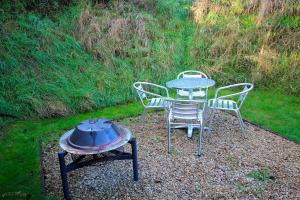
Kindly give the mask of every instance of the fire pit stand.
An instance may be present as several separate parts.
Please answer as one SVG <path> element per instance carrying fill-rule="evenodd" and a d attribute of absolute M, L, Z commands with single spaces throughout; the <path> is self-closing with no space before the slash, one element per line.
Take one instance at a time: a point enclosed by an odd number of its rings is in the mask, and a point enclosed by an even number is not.
<path fill-rule="evenodd" d="M 137 151 L 136 138 L 132 138 L 127 142 L 131 144 L 132 153 L 129 153 L 118 150 L 112 150 L 107 152 L 114 154 L 112 155 L 100 157 L 96 154 L 92 154 L 92 158 L 83 160 L 87 155 L 81 155 L 72 162 L 68 164 L 67 165 L 65 161 L 65 157 L 68 153 L 67 151 L 63 150 L 60 152 L 58 154 L 59 161 L 61 174 L 62 184 L 63 188 L 64 198 L 68 200 L 72 198 L 69 191 L 69 187 L 67 173 L 86 166 L 101 162 L 119 160 L 128 160 L 126 159 L 132 160 L 133 168 L 133 177 L 134 181 L 138 181 L 138 168 Z"/>
<path fill-rule="evenodd" d="M 132 137 L 131 132 L 128 128 L 116 125 L 109 120 L 105 119 L 90 119 L 80 122 L 76 127 L 76 128 L 68 131 L 61 136 L 59 142 L 62 151 L 58 153 L 63 190 L 65 199 L 69 200 L 71 197 L 69 190 L 67 173 L 86 166 L 105 161 L 122 160 L 132 160 L 133 166 L 133 175 L 134 181 L 138 181 L 138 172 L 137 149 L 136 139 Z M 128 153 L 120 150 L 127 143 L 131 144 L 132 153 Z M 73 162 L 66 164 L 65 157 L 69 152 L 71 156 L 76 155 L 76 158 L 72 157 Z"/>

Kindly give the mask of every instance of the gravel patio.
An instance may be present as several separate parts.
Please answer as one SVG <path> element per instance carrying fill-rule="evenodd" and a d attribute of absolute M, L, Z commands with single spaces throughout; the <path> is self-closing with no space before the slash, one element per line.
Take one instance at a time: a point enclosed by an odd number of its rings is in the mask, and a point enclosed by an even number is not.
<path fill-rule="evenodd" d="M 167 153 L 167 130 L 164 123 L 164 116 L 162 112 L 156 112 L 149 115 L 144 123 L 140 122 L 139 118 L 129 118 L 116 122 L 128 126 L 137 139 L 138 145 L 138 151 L 140 179 L 137 183 L 132 180 L 132 166 L 131 161 L 118 161 L 103 163 L 80 169 L 69 174 L 70 191 L 74 199 L 300 199 L 300 146 L 276 135 L 246 122 L 248 128 L 245 134 L 241 133 L 237 120 L 233 115 L 218 113 L 214 121 L 215 130 L 205 138 L 203 145 L 204 154 L 200 159 L 196 154 L 198 134 L 194 133 L 192 139 L 187 138 L 186 131 L 177 129 L 173 132 L 172 141 L 174 149 L 171 155 Z M 63 196 L 58 160 L 57 161 L 58 143 L 54 144 L 43 145 L 42 160 L 42 168 L 46 195 L 54 196 L 62 200 Z M 264 171 L 269 175 L 262 178 L 252 175 Z M 124 148 L 129 150 L 129 144 Z"/>

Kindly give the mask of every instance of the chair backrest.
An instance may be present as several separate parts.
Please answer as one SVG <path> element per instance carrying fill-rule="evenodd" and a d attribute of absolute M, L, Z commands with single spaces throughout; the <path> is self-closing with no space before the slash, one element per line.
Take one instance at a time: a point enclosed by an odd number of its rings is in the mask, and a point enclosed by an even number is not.
<path fill-rule="evenodd" d="M 254 84 L 249 83 L 245 83 L 245 85 L 238 99 L 237 103 L 239 107 L 241 107 L 248 94 L 250 90 L 252 90 L 254 86 L 252 85 Z"/>
<path fill-rule="evenodd" d="M 180 73 L 177 75 L 177 79 L 184 78 L 208 78 L 208 76 L 204 73 L 200 71 L 192 70 L 187 70 L 189 71 L 184 71 Z M 203 92 L 205 92 L 205 93 L 204 97 L 207 98 L 207 94 L 208 88 L 200 88 L 192 90 L 196 92 L 198 91 Z M 177 93 L 178 95 L 180 91 L 183 91 L 181 90 L 177 90 Z"/>
<path fill-rule="evenodd" d="M 241 107 L 249 92 L 249 91 L 253 89 L 254 85 L 251 83 L 237 83 L 239 84 L 230 85 L 218 88 L 216 91 L 215 98 L 218 99 L 226 99 L 236 97 L 234 98 L 238 97 L 237 104 L 239 108 Z M 221 96 L 217 95 L 219 94 L 221 90 L 230 89 L 230 90 L 238 88 L 242 88 L 240 87 L 244 88 L 239 92 L 232 93 L 225 95 Z"/>
<path fill-rule="evenodd" d="M 152 100 L 150 99 L 157 98 L 162 98 L 169 97 L 168 89 L 166 87 L 152 83 L 146 82 L 135 82 L 133 85 L 143 105 L 145 106 L 145 102 L 146 103 Z M 164 95 L 166 96 L 163 96 Z"/>
<path fill-rule="evenodd" d="M 133 85 L 133 86 L 135 89 L 140 99 L 143 100 L 147 98 L 147 94 L 146 94 L 144 89 L 142 85 L 144 83 L 140 82 L 135 82 Z"/>
<path fill-rule="evenodd" d="M 168 103 L 169 107 L 169 110 L 171 114 L 171 118 L 180 119 L 187 119 L 189 120 L 198 119 L 200 114 L 202 114 L 203 110 L 204 110 L 206 105 L 206 101 L 187 100 L 169 99 L 164 100 L 170 103 Z"/>
<path fill-rule="evenodd" d="M 208 76 L 204 73 L 200 71 L 192 70 L 187 70 L 189 71 L 184 71 L 180 73 L 177 75 L 177 79 L 182 78 L 208 78 Z"/>

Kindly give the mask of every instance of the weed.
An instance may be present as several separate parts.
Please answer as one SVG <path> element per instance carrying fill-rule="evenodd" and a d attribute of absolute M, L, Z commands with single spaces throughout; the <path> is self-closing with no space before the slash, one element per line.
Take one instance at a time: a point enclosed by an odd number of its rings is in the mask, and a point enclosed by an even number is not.
<path fill-rule="evenodd" d="M 161 143 L 162 139 L 161 141 L 161 137 L 157 136 L 154 136 L 150 139 L 155 143 Z"/>
<path fill-rule="evenodd" d="M 252 178 L 256 181 L 264 182 L 269 180 L 270 176 L 269 175 L 269 171 L 268 169 L 264 169 L 262 170 L 254 170 L 248 173 L 247 176 L 247 177 Z"/>
<path fill-rule="evenodd" d="M 195 191 L 196 193 L 200 193 L 201 191 L 201 184 L 199 182 L 195 182 Z"/>
<path fill-rule="evenodd" d="M 262 197 L 262 195 L 265 191 L 265 185 L 264 187 L 265 182 L 269 181 L 270 178 L 269 171 L 268 169 L 265 169 L 261 170 L 253 170 L 247 174 L 247 177 L 254 179 L 256 183 L 256 191 L 255 189 L 256 194 L 258 197 Z"/>
<path fill-rule="evenodd" d="M 170 154 L 173 156 L 178 156 L 182 155 L 182 151 L 181 151 L 178 149 L 174 147 L 171 147 Z"/>
<path fill-rule="evenodd" d="M 239 182 L 238 183 L 237 182 L 235 186 L 237 191 L 242 193 L 243 192 L 247 192 L 249 190 L 247 186 L 248 185 L 243 184 Z"/>

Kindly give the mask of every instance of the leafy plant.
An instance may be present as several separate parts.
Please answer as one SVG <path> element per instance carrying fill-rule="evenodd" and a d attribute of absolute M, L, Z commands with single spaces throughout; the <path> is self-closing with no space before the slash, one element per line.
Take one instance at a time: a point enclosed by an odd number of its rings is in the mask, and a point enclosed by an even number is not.
<path fill-rule="evenodd" d="M 250 172 L 247 176 L 247 177 L 252 178 L 256 181 L 264 182 L 269 180 L 270 178 L 269 171 L 268 169 L 265 169 L 261 170 L 254 170 Z"/>

